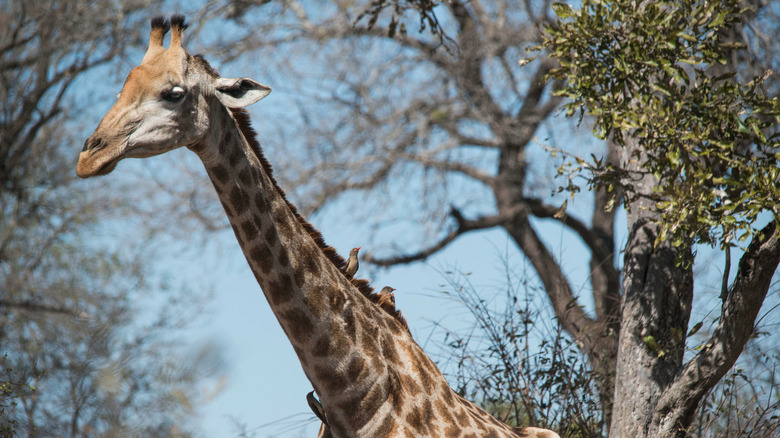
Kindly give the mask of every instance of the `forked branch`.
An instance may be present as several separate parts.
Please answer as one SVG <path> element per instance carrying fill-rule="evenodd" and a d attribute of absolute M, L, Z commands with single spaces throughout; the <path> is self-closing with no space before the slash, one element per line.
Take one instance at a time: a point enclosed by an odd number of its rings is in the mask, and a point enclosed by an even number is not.
<path fill-rule="evenodd" d="M 375 257 L 370 253 L 365 254 L 365 260 L 369 263 L 384 267 L 410 263 L 426 259 L 446 246 L 461 235 L 471 231 L 496 227 L 517 219 L 518 215 L 527 215 L 527 210 L 525 206 L 519 208 L 508 213 L 481 217 L 471 220 L 464 218 L 462 214 L 456 207 L 452 206 L 450 213 L 457 225 L 452 231 L 435 243 L 415 253 L 386 258 Z"/>
<path fill-rule="evenodd" d="M 659 436 L 674 436 L 679 433 L 680 425 L 690 424 L 686 420 L 694 414 L 700 400 L 725 374 L 734 364 L 754 332 L 754 323 L 780 261 L 780 232 L 777 228 L 777 223 L 773 220 L 757 234 L 740 260 L 738 271 L 736 278 L 723 302 L 720 321 L 700 352 L 686 364 L 682 372 L 664 393 L 658 404 L 655 420 L 659 422 Z"/>

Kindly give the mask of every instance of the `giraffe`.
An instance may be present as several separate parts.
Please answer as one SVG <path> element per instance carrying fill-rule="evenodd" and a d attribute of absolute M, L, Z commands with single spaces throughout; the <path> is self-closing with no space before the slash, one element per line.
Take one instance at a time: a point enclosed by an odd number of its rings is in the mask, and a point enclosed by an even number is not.
<path fill-rule="evenodd" d="M 344 272 L 345 261 L 298 212 L 275 181 L 272 170 L 257 141 L 244 108 L 270 94 L 270 88 L 248 78 L 222 78 L 203 57 L 189 55 L 182 45 L 185 17 L 175 14 L 169 21 L 160 17 L 152 19 L 148 49 L 139 65 L 131 70 L 116 101 L 82 147 L 76 173 L 83 178 L 109 174 L 125 158 L 147 158 L 185 146 L 200 158 L 224 208 L 242 251 L 271 309 L 295 351 L 304 372 L 319 396 L 333 437 L 502 437 L 517 436 L 515 431 L 454 392 L 436 366 L 413 339 L 404 319 L 393 307 L 376 304 L 379 299 L 366 280 L 348 279 Z M 557 437 L 555 433 L 526 427 L 524 436 L 539 438 Z M 172 37 L 167 50 L 162 43 L 169 29 Z"/>

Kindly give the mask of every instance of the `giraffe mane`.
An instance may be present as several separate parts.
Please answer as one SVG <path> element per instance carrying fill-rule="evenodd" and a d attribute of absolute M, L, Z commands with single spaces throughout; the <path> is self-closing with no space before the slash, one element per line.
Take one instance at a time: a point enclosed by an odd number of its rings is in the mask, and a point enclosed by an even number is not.
<path fill-rule="evenodd" d="M 300 214 L 296 206 L 288 200 L 284 191 L 278 184 L 273 175 L 272 165 L 265 157 L 256 136 L 256 132 L 251 125 L 248 111 L 242 108 L 229 108 L 241 131 L 269 177 L 274 187 L 282 197 L 296 218 L 320 249 L 339 271 L 343 271 L 346 261 L 334 248 L 326 243 L 321 233 Z M 409 330 L 406 320 L 401 313 L 390 300 L 376 293 L 367 280 L 351 278 L 351 283 L 367 298 L 398 321 L 405 329 Z"/>
<path fill-rule="evenodd" d="M 296 206 L 287 199 L 285 191 L 279 186 L 273 175 L 272 166 L 263 153 L 259 142 L 256 137 L 256 132 L 252 126 L 248 111 L 243 108 L 229 108 L 237 125 L 249 144 L 250 148 L 257 157 L 272 183 L 298 221 L 333 265 L 342 273 L 347 261 L 331 246 L 326 243 L 321 233 L 300 214 Z M 374 289 L 367 280 L 351 278 L 351 283 L 366 297 L 396 320 L 411 334 L 406 319 L 390 300 L 374 292 Z M 214 77 L 220 77 L 219 73 L 210 64 L 207 60 L 200 55 L 194 55 L 193 60 L 201 66 L 206 72 Z"/>

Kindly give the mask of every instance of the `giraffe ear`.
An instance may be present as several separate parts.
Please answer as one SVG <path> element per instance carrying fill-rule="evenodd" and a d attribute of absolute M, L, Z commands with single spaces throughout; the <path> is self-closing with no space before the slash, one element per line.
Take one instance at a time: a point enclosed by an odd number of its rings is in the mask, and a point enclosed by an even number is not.
<path fill-rule="evenodd" d="M 248 106 L 260 100 L 266 96 L 271 92 L 271 88 L 263 85 L 251 79 L 245 78 L 218 78 L 215 85 L 217 98 L 227 107 L 236 108 Z"/>

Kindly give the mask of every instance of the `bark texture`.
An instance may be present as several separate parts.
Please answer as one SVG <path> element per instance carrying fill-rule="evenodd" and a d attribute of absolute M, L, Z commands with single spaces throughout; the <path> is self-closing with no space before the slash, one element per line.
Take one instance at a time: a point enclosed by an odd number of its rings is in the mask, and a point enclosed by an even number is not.
<path fill-rule="evenodd" d="M 676 247 L 667 241 L 657 241 L 658 227 L 654 221 L 659 216 L 650 197 L 653 186 L 659 182 L 646 173 L 632 183 L 640 196 L 632 203 L 628 217 L 629 232 L 623 271 L 623 293 L 620 313 L 621 317 L 615 377 L 614 407 L 609 437 L 683 437 L 694 418 L 695 411 L 705 395 L 726 373 L 736 361 L 753 332 L 754 324 L 780 260 L 777 226 L 774 219 L 755 237 L 740 260 L 737 274 L 724 301 L 718 325 L 709 340 L 695 357 L 683 364 L 685 337 L 692 308 L 693 291 L 692 253 L 690 247 Z M 628 157 L 642 157 L 642 149 L 633 141 L 626 149 Z M 636 160 L 626 160 L 623 167 L 636 175 L 642 175 Z"/>

